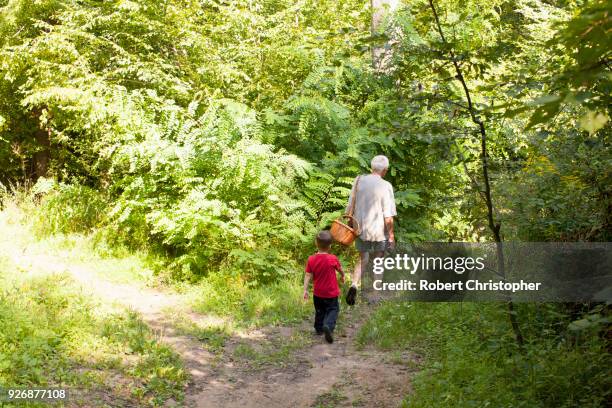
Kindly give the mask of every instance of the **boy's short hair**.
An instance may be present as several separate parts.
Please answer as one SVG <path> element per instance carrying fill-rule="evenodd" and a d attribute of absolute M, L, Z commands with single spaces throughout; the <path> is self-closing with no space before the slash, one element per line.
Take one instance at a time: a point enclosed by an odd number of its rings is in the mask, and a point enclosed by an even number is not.
<path fill-rule="evenodd" d="M 332 243 L 332 237 L 330 232 L 326 230 L 323 230 L 318 233 L 316 237 L 316 241 L 317 247 L 322 249 L 326 249 L 330 247 Z"/>

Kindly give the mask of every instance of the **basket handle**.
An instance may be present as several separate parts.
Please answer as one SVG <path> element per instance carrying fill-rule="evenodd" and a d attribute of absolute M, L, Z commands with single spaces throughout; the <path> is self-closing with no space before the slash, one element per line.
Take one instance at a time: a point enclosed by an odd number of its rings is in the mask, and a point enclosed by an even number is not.
<path fill-rule="evenodd" d="M 354 232 L 355 230 L 356 235 L 359 235 L 360 230 L 359 229 L 359 224 L 357 220 L 351 215 L 347 214 L 345 214 L 341 217 L 345 218 L 350 219 L 351 222 L 353 226 Z"/>
<path fill-rule="evenodd" d="M 351 195 L 351 202 L 349 208 L 349 212 L 343 215 L 343 218 L 347 218 L 351 220 L 355 234 L 358 235 L 360 234 L 359 224 L 355 218 L 353 217 L 358 189 L 359 183 L 361 176 L 358 176 L 355 182 L 354 188 Z"/>
<path fill-rule="evenodd" d="M 351 202 L 349 207 L 349 211 L 346 215 L 354 219 L 352 216 L 353 216 L 354 211 L 356 202 L 356 198 L 358 190 L 359 181 L 361 176 L 358 176 L 355 182 L 354 188 L 351 197 Z"/>

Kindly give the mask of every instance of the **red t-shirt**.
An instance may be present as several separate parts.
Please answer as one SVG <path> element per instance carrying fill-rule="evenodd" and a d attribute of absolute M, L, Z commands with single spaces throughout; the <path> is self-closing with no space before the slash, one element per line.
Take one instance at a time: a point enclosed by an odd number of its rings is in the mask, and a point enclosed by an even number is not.
<path fill-rule="evenodd" d="M 313 277 L 313 294 L 318 297 L 325 298 L 331 298 L 338 297 L 340 293 L 336 275 L 336 271 L 341 271 L 341 266 L 339 260 L 335 255 L 324 253 L 318 253 L 309 257 L 306 265 L 305 272 L 307 273 L 311 273 Z"/>

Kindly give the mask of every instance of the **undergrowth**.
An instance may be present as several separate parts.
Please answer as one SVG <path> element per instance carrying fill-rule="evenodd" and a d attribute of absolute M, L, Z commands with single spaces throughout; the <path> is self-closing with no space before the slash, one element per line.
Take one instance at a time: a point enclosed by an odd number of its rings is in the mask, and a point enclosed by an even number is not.
<path fill-rule="evenodd" d="M 105 401 L 109 399 L 142 406 L 159 406 L 169 399 L 181 400 L 188 376 L 178 356 L 168 347 L 161 344 L 136 314 L 127 312 L 105 311 L 90 299 L 82 295 L 79 289 L 67 275 L 57 274 L 42 276 L 29 276 L 16 268 L 5 258 L 0 261 L 0 358 L 0 387 L 60 387 L 69 389 L 71 400 L 78 401 L 82 399 L 91 403 L 95 400 Z"/>
<path fill-rule="evenodd" d="M 191 302 L 195 311 L 203 313 L 212 313 L 220 316 L 232 318 L 239 326 L 247 327 L 251 326 L 280 325 L 296 323 L 310 316 L 312 309 L 312 302 L 303 300 L 301 296 L 302 292 L 300 284 L 301 274 L 296 272 L 294 276 L 265 286 L 252 286 L 242 278 L 216 274 L 211 275 L 190 290 Z"/>
<path fill-rule="evenodd" d="M 357 341 L 361 344 L 374 344 L 384 349 L 416 351 L 425 357 L 422 369 L 414 378 L 412 393 L 405 398 L 403 407 L 431 407 L 435 406 L 454 407 L 603 407 L 610 401 L 611 393 L 609 343 L 601 334 L 608 323 L 601 308 L 596 308 L 584 319 L 592 324 L 575 324 L 569 314 L 563 314 L 563 305 L 545 304 L 522 304 L 518 306 L 520 321 L 529 323 L 522 328 L 527 340 L 523 351 L 517 348 L 503 304 L 467 303 L 425 303 L 391 302 L 383 304 L 360 330 Z"/>

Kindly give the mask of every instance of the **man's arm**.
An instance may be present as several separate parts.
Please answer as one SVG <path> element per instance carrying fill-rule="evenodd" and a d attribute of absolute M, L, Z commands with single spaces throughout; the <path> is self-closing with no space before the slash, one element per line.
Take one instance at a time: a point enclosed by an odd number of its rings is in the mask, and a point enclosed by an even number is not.
<path fill-rule="evenodd" d="M 383 201 L 383 210 L 384 220 L 386 231 L 388 235 L 388 239 L 390 244 L 390 248 L 393 249 L 395 245 L 394 228 L 394 221 L 393 217 L 397 215 L 396 207 L 395 202 L 393 188 L 391 184 L 387 183 L 388 189 L 388 196 Z"/>
<path fill-rule="evenodd" d="M 395 246 L 394 227 L 394 218 L 392 217 L 384 217 L 385 225 L 388 234 L 388 238 L 392 249 Z"/>
<path fill-rule="evenodd" d="M 308 299 L 309 295 L 309 290 L 308 292 L 309 285 L 311 278 L 312 278 L 310 273 L 306 272 L 304 275 L 304 290 L 303 297 L 304 299 Z"/>

